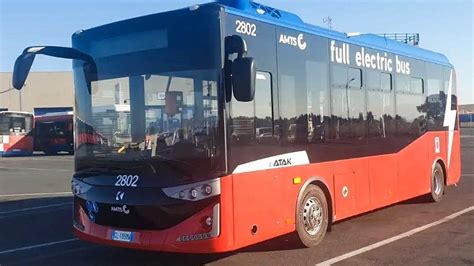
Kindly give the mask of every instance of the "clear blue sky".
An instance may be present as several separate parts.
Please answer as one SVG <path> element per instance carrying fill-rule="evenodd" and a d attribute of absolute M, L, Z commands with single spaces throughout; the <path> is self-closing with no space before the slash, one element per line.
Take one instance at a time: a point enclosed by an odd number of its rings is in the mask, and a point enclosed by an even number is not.
<path fill-rule="evenodd" d="M 474 103 L 473 44 L 473 0 L 367 0 L 361 1 L 343 0 L 261 0 L 259 2 L 295 13 L 302 17 L 307 23 L 323 25 L 323 17 L 332 16 L 334 30 L 346 32 L 368 32 L 373 33 L 396 32 L 416 32 L 421 34 L 421 47 L 445 54 L 457 68 L 461 103 Z M 139 0 L 135 1 L 113 0 L 0 0 L 0 71 L 11 71 L 16 56 L 20 54 L 24 47 L 38 44 L 69 46 L 71 34 L 79 29 L 84 29 L 123 19 L 179 8 L 203 2 L 195 0 Z M 36 71 L 70 70 L 71 65 L 70 61 L 39 57 L 32 69 Z"/>

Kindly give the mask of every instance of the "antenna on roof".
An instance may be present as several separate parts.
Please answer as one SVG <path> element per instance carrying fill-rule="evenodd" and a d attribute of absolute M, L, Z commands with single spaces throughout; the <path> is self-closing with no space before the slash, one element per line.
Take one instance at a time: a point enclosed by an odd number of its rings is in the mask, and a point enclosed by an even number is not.
<path fill-rule="evenodd" d="M 332 24 L 333 20 L 329 15 L 328 17 L 324 17 L 323 19 L 323 23 L 326 24 L 327 24 L 328 29 L 333 29 L 333 25 Z"/>

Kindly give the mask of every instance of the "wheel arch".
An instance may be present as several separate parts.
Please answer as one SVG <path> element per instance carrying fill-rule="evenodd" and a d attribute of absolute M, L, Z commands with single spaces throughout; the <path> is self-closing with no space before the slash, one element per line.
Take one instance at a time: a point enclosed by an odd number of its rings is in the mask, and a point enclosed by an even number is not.
<path fill-rule="evenodd" d="M 329 187 L 323 178 L 319 177 L 311 177 L 306 181 L 300 189 L 296 203 L 296 208 L 298 208 L 298 203 L 300 202 L 303 195 L 304 190 L 310 185 L 315 185 L 321 188 L 325 194 L 326 200 L 328 204 L 328 213 L 330 214 L 328 218 L 328 231 L 331 231 L 334 215 L 333 203 L 333 199 L 332 194 L 329 188 Z"/>

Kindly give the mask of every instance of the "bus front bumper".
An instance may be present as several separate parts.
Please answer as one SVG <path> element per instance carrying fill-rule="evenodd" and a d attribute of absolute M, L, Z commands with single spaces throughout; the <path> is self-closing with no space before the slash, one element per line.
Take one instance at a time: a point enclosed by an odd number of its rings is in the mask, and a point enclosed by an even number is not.
<path fill-rule="evenodd" d="M 74 222 L 74 232 L 77 237 L 83 240 L 106 245 L 135 249 L 157 251 L 181 253 L 211 253 L 231 251 L 232 247 L 231 243 L 227 241 L 227 237 L 222 237 L 221 226 L 221 204 L 216 202 L 182 222 L 170 228 L 163 230 L 134 230 L 104 226 L 93 223 L 84 210 L 80 207 L 78 217 Z M 117 238 L 120 234 L 126 235 L 125 239 Z M 210 217 L 213 222 L 208 222 Z"/>

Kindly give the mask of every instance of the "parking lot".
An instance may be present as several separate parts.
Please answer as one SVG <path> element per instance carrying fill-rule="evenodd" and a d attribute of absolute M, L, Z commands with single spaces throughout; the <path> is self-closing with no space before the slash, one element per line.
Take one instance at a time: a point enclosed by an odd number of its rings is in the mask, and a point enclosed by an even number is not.
<path fill-rule="evenodd" d="M 295 245 L 294 235 L 288 235 L 242 250 L 230 253 L 214 255 L 195 255 L 145 252 L 100 246 L 79 241 L 71 233 L 71 208 L 70 179 L 73 167 L 73 156 L 37 156 L 26 158 L 0 158 L 0 265 L 197 265 L 202 264 L 223 265 L 313 265 L 323 262 L 342 265 L 393 264 L 418 265 L 443 265 L 474 264 L 474 188 L 474 130 L 465 130 L 462 139 L 462 179 L 458 186 L 450 187 L 443 201 L 436 204 L 428 202 L 425 197 L 418 198 L 350 219 L 335 224 L 320 246 L 309 249 L 303 249 Z"/>

